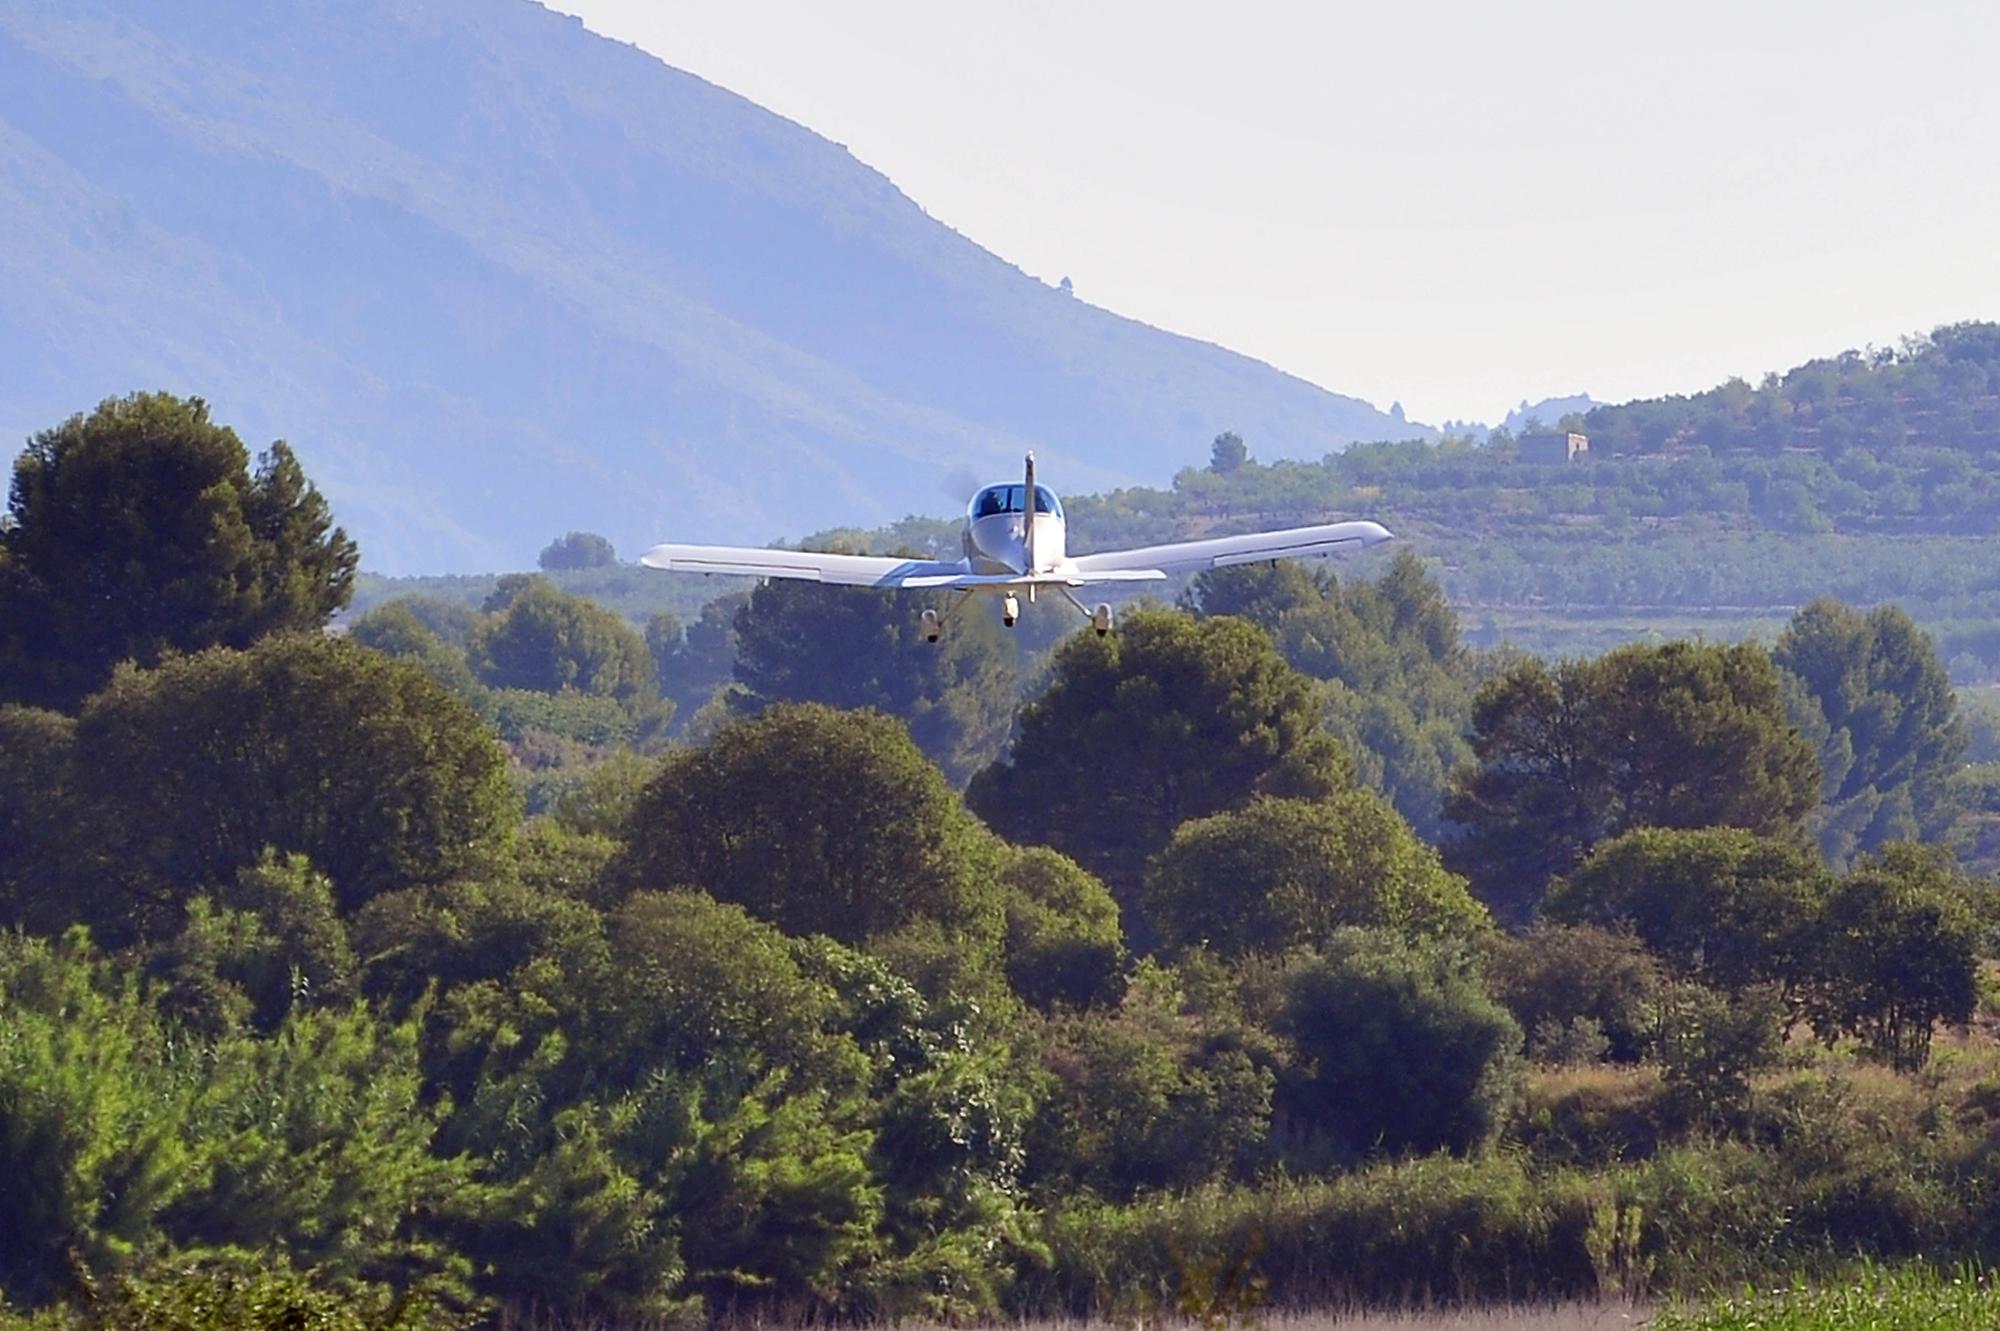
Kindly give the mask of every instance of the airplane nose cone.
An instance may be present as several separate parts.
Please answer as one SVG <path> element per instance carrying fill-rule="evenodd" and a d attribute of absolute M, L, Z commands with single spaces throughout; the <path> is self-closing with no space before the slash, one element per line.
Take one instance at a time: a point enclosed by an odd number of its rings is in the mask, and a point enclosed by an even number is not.
<path fill-rule="evenodd" d="M 1370 529 L 1367 534 L 1366 543 L 1370 546 L 1379 544 L 1394 539 L 1394 534 L 1381 524 L 1373 522 L 1369 522 L 1365 525 Z"/>

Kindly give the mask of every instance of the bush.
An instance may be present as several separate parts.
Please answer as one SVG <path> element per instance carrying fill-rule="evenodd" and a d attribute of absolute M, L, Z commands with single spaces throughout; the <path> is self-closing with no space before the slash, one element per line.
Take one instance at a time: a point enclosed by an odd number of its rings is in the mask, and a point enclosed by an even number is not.
<path fill-rule="evenodd" d="M 81 1313 L 59 1313 L 47 1319 L 23 1320 L 0 1309 L 0 1331 L 463 1331 L 474 1319 L 447 1312 L 427 1300 L 402 1298 L 386 1290 L 334 1292 L 315 1284 L 309 1276 L 284 1268 L 249 1272 L 196 1266 L 165 1269 L 121 1281 Z"/>
<path fill-rule="evenodd" d="M 1296 1049 L 1296 1062 L 1282 1085 L 1281 1105 L 1305 1120 L 1330 1126 L 1352 1150 L 1362 1152 L 1474 1151 L 1494 1139 L 1518 1092 L 1522 1032 L 1511 1016 L 1485 993 L 1463 962 L 1449 952 L 1413 948 L 1391 935 L 1354 930 L 1338 935 L 1324 955 L 1301 958 L 1286 976 L 1281 1028 Z"/>
<path fill-rule="evenodd" d="M 1006 904 L 1006 969 L 1009 983 L 1021 998 L 1047 1011 L 1060 1004 L 1075 1007 L 1116 1001 L 1123 989 L 1123 970 L 1127 958 L 1116 904 L 1105 885 L 1065 857 L 1044 847 L 1010 851 L 1000 877 Z"/>
<path fill-rule="evenodd" d="M 1581 1022 L 1591 1022 L 1606 1040 L 1606 1055 L 1623 1063 L 1639 1060 L 1650 1047 L 1655 1019 L 1654 1000 L 1664 981 L 1657 960 L 1638 939 L 1589 925 L 1563 926 L 1544 924 L 1523 936 L 1496 934 L 1488 940 L 1485 972 L 1490 989 L 1526 1031 L 1539 1033 L 1549 1026 L 1567 1032 Z"/>
<path fill-rule="evenodd" d="M 613 872 L 624 885 L 656 889 L 695 885 L 794 935 L 824 933 L 847 943 L 868 943 L 925 921 L 942 928 L 976 964 L 997 964 L 1004 909 L 992 876 L 1000 846 L 969 815 L 938 769 L 923 757 L 899 722 L 873 712 L 848 713 L 813 704 L 781 704 L 725 727 L 707 747 L 670 752 L 640 793 L 624 830 L 625 850 Z"/>
<path fill-rule="evenodd" d="M 1268 1132 L 1273 1078 L 1221 1014 L 1202 1013 L 1174 971 L 1143 963 L 1119 1008 L 1067 1014 L 1050 1021 L 1042 1031 L 1040 1054 L 1049 1082 L 1028 1156 L 1033 1180 L 1044 1194 L 1063 1197 L 1085 1187 L 1110 1197 L 1129 1198 L 1143 1189 L 1184 1187 L 1218 1178 L 1248 1163 Z"/>
<path fill-rule="evenodd" d="M 1649 1158 L 1683 1131 L 1686 1122 L 1656 1067 L 1645 1065 L 1539 1069 L 1528 1078 L 1517 1139 L 1537 1160 L 1555 1164 L 1603 1166 Z"/>
<path fill-rule="evenodd" d="M 1421 843 L 1390 803 L 1371 791 L 1353 789 L 1316 800 L 1258 798 L 1245 808 L 1183 823 L 1150 868 L 1143 900 L 1147 916 L 1162 944 L 1173 949 L 1203 944 L 1225 957 L 1298 946 L 1323 946 L 1339 928 L 1386 927 L 1413 939 L 1471 933 L 1488 926 L 1487 912 L 1468 893 L 1464 880 L 1444 870 L 1434 850 Z"/>
<path fill-rule="evenodd" d="M 1781 1045 L 1784 1009 L 1776 990 L 1765 985 L 1727 994 L 1690 981 L 1671 985 L 1661 1001 L 1657 1049 L 1666 1082 L 1693 1112 L 1713 1118 L 1732 1115 L 1747 1106 L 1751 1089 L 1751 1075 L 1773 1063 Z"/>
<path fill-rule="evenodd" d="M 1632 930 L 1646 945 L 1681 972 L 1726 989 L 1763 981 L 1794 984 L 1803 978 L 1808 931 L 1827 893 L 1826 874 L 1813 857 L 1796 845 L 1733 828 L 1640 828 L 1599 846 L 1583 864 L 1551 890 L 1545 908 L 1551 920 Z"/>
<path fill-rule="evenodd" d="M 1928 1060 L 1934 1025 L 1941 1021 L 1964 1025 L 1977 1003 L 1979 920 L 1973 905 L 1973 886 L 1955 869 L 1948 851 L 1902 844 L 1888 847 L 1879 858 L 1864 859 L 1835 890 L 1818 929 L 1809 1007 L 1816 1030 L 1829 1039 L 1845 1034 L 1859 1036 L 1872 1052 L 1899 1070 L 1915 1070 Z"/>

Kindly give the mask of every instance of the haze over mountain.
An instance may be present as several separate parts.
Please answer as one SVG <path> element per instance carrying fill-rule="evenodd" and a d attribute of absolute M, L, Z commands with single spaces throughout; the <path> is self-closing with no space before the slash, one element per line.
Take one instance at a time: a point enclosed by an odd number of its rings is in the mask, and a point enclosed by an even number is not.
<path fill-rule="evenodd" d="M 1072 491 L 1166 479 L 1226 427 L 1249 437 L 1260 457 L 1317 456 L 1351 441 L 1432 433 L 1235 353 L 1123 319 L 1032 278 L 943 225 L 838 144 L 526 0 L 282 0 L 254 7 L 214 0 L 13 0 L 0 15 L 0 428 L 15 440 L 110 395 L 144 387 L 202 394 L 253 445 L 290 438 L 377 570 L 474 570 L 525 565 L 545 539 L 572 526 L 605 531 L 627 552 L 656 539 L 758 540 L 950 507 L 970 474 L 1012 474 L 1025 447 L 1041 449 L 1047 477 Z"/>

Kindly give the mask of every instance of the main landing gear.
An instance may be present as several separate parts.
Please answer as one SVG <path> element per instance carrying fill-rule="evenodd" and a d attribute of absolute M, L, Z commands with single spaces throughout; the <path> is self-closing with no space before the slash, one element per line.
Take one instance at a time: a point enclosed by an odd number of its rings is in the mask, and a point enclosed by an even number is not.
<path fill-rule="evenodd" d="M 1094 610 L 1086 607 L 1066 588 L 1059 588 L 1065 598 L 1089 620 L 1092 628 L 1099 637 L 1107 636 L 1113 626 L 1113 611 L 1108 603 L 1099 603 Z"/>
<path fill-rule="evenodd" d="M 956 601 L 942 614 L 934 609 L 923 609 L 920 618 L 920 632 L 927 643 L 935 644 L 939 641 L 945 624 L 955 617 L 971 597 L 969 593 L 961 593 Z M 1067 588 L 1058 588 L 1062 595 L 1083 614 L 1096 634 L 1102 638 L 1114 627 L 1113 610 L 1109 604 L 1100 603 L 1093 609 L 1085 606 Z M 1008 592 L 1002 595 L 1001 610 L 1003 624 L 1010 629 L 1017 624 L 1021 611 L 1020 601 L 1016 593 Z"/>
<path fill-rule="evenodd" d="M 935 609 L 923 609 L 920 618 L 920 630 L 925 641 L 933 645 L 939 641 L 945 624 L 955 617 L 970 599 L 970 593 L 960 592 L 948 609 L 941 614 Z"/>

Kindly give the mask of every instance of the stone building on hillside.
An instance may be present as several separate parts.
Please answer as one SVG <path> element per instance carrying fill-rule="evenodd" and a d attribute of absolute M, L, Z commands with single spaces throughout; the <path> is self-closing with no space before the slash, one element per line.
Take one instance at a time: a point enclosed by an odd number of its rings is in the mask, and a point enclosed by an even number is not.
<path fill-rule="evenodd" d="M 1567 463 L 1588 459 L 1589 441 L 1585 434 L 1574 431 L 1543 430 L 1523 434 L 1517 441 L 1518 460 L 1525 463 Z"/>

